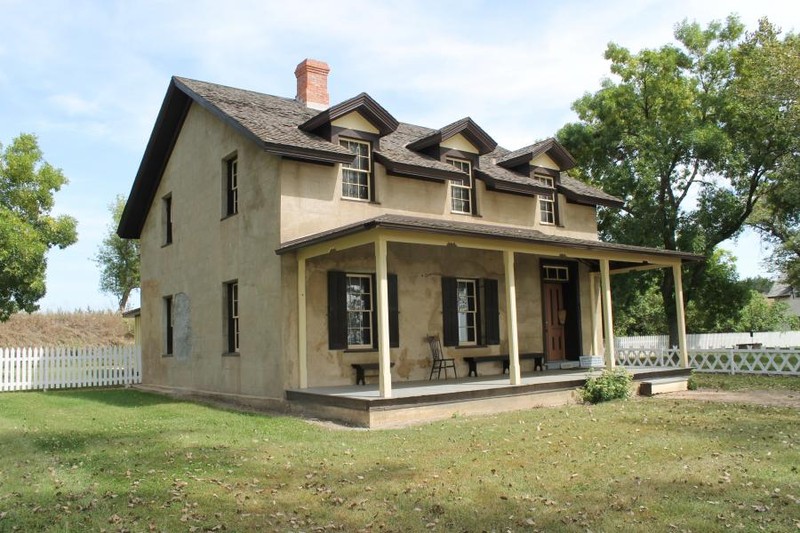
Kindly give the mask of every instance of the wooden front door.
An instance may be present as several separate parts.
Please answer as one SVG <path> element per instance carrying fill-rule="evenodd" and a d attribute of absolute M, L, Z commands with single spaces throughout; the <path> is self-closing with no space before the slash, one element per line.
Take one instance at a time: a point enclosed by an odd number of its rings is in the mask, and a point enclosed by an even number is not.
<path fill-rule="evenodd" d="M 564 303 L 563 290 L 562 284 L 558 283 L 543 283 L 544 305 L 544 331 L 547 361 L 565 360 L 565 327 L 566 311 Z"/>

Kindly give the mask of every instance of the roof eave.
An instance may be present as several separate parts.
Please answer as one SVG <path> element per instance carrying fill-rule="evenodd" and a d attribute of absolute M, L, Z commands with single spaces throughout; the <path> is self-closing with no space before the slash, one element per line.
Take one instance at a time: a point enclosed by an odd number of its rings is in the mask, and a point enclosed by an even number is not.
<path fill-rule="evenodd" d="M 376 161 L 380 163 L 386 167 L 387 171 L 391 173 L 424 180 L 465 182 L 468 179 L 466 174 L 455 170 L 451 171 L 426 167 L 394 161 L 383 154 L 378 152 L 373 152 Z"/>

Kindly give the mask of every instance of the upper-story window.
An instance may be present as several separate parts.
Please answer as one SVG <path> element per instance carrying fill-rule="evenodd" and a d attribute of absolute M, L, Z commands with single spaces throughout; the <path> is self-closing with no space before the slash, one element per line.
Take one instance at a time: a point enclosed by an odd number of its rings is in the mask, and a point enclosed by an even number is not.
<path fill-rule="evenodd" d="M 341 146 L 346 148 L 352 152 L 356 156 L 352 164 L 342 164 L 342 197 L 350 199 L 365 200 L 371 200 L 370 181 L 372 168 L 370 144 L 371 143 L 352 139 L 340 138 L 339 142 Z"/>
<path fill-rule="evenodd" d="M 464 183 L 451 182 L 451 210 L 455 213 L 472 214 L 473 202 L 473 187 L 472 180 L 471 163 L 467 160 L 447 157 L 446 162 L 467 174 L 468 178 Z"/>
<path fill-rule="evenodd" d="M 225 177 L 225 215 L 230 216 L 238 213 L 238 198 L 239 194 L 238 181 L 238 157 L 235 155 L 225 161 L 226 176 Z"/>
<path fill-rule="evenodd" d="M 556 222 L 555 199 L 555 191 L 547 194 L 539 194 L 540 223 L 548 225 L 554 225 Z M 534 174 L 534 179 L 542 185 L 554 189 L 554 178 L 538 174 Z"/>

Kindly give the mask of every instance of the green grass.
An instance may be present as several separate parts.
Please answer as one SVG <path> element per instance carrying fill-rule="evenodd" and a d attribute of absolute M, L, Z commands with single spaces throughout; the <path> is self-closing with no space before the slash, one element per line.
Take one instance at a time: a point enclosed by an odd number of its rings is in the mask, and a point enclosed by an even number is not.
<path fill-rule="evenodd" d="M 489 417 L 459 418 L 405 429 L 374 431 L 334 429 L 287 417 L 237 413 L 127 390 L 4 394 L 0 398 L 0 531 L 321 531 L 652 531 L 795 530 L 800 525 L 799 414 L 797 410 L 673 400 L 643 400 L 537 409 Z"/>
<path fill-rule="evenodd" d="M 701 373 L 697 372 L 692 375 L 699 388 L 706 388 L 730 391 L 775 390 L 780 390 L 800 392 L 800 377 L 796 376 L 770 376 L 748 375 L 741 374 L 733 375 Z"/>

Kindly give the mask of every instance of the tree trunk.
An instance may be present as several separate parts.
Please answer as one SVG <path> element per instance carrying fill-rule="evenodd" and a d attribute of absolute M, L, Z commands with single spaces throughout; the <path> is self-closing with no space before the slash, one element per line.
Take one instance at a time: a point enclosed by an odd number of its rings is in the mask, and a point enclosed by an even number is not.
<path fill-rule="evenodd" d="M 669 330 L 669 347 L 678 345 L 678 336 L 677 313 L 675 297 L 675 287 L 671 269 L 662 270 L 661 291 L 666 319 Z"/>
<path fill-rule="evenodd" d="M 131 293 L 131 289 L 126 289 L 122 295 L 122 296 L 119 302 L 119 312 L 122 313 L 125 311 L 127 303 Z"/>

